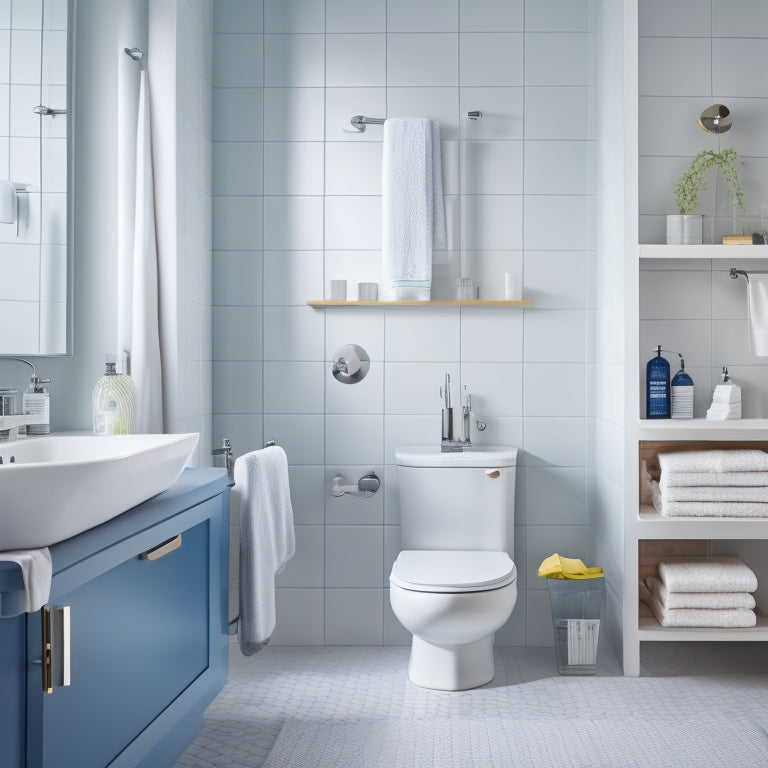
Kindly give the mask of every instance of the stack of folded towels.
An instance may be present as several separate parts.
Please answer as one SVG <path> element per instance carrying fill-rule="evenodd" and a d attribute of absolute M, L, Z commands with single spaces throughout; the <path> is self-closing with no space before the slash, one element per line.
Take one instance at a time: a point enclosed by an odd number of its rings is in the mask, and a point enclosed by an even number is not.
<path fill-rule="evenodd" d="M 740 387 L 731 383 L 718 385 L 715 388 L 711 405 L 707 412 L 706 416 L 708 420 L 737 420 L 741 419 L 742 412 L 741 389 Z"/>
<path fill-rule="evenodd" d="M 768 453 L 760 450 L 716 450 L 690 451 L 658 454 L 661 471 L 659 482 L 651 481 L 651 496 L 653 504 L 658 513 L 666 517 L 738 517 L 747 518 L 768 517 Z"/>
<path fill-rule="evenodd" d="M 658 578 L 650 576 L 640 582 L 640 599 L 647 604 L 662 627 L 752 627 L 756 625 L 755 600 L 752 594 L 757 588 L 757 579 L 753 571 L 737 557 L 712 557 L 708 558 L 672 558 L 660 562 L 658 566 Z"/>

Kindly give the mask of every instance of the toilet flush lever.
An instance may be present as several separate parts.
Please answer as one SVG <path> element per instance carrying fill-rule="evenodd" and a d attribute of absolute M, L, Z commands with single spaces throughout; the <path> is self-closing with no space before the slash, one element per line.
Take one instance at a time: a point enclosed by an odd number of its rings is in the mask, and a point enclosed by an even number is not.
<path fill-rule="evenodd" d="M 499 470 L 495 469 L 486 469 L 485 471 L 485 475 L 490 478 L 498 478 L 501 474 Z"/>
<path fill-rule="evenodd" d="M 346 494 L 367 497 L 372 496 L 380 488 L 380 480 L 373 470 L 370 473 L 359 478 L 357 485 L 342 485 L 343 478 L 339 475 L 334 476 L 331 493 L 334 497 L 340 497 Z"/>

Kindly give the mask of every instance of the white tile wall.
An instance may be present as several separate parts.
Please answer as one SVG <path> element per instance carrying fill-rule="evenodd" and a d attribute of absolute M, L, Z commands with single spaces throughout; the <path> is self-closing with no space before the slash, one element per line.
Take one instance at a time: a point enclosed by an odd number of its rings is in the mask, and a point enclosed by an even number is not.
<path fill-rule="evenodd" d="M 463 384 L 472 392 L 475 414 L 487 423 L 482 433 L 473 426 L 472 439 L 480 444 L 509 443 L 520 446 L 515 547 L 521 590 L 515 614 L 496 640 L 507 643 L 535 642 L 552 635 L 548 605 L 528 598 L 543 587 L 531 574 L 555 543 L 571 555 L 585 555 L 590 519 L 587 497 L 587 394 L 589 268 L 591 257 L 595 89 L 592 28 L 585 1 L 490 0 L 265 0 L 254 4 L 229 0 L 215 5 L 214 172 L 215 425 L 230 430 L 238 453 L 275 439 L 289 455 L 298 554 L 278 580 L 278 625 L 273 642 L 287 644 L 404 643 L 409 639 L 389 610 L 386 578 L 399 546 L 397 478 L 393 458 L 397 445 L 437 441 L 440 434 L 440 383 L 451 373 L 456 404 Z M 456 278 L 465 273 L 476 281 L 484 298 L 503 298 L 504 272 L 517 272 L 536 307 L 529 311 L 487 308 L 317 310 L 306 306 L 307 299 L 328 297 L 331 279 L 347 279 L 347 297 L 356 298 L 358 281 L 381 281 L 381 127 L 354 132 L 348 121 L 355 113 L 373 116 L 427 116 L 440 122 L 450 250 L 434 254 L 435 289 L 452 298 Z M 368 350 L 372 364 L 366 380 L 351 387 L 332 378 L 329 361 L 338 348 L 353 342 Z M 332 497 L 329 489 L 336 473 L 352 483 L 373 468 L 383 481 L 374 498 Z M 466 120 L 468 110 L 482 110 L 483 120 Z"/>

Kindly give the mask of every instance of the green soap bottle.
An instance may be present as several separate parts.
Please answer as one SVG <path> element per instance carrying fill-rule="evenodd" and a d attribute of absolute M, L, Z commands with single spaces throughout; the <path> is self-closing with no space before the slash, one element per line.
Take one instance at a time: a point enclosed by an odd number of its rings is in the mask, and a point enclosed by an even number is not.
<path fill-rule="evenodd" d="M 93 433 L 99 435 L 133 434 L 134 429 L 136 395 L 134 383 L 129 375 L 116 373 L 116 357 L 108 354 L 106 358 L 106 368 L 104 376 L 98 381 L 94 389 L 92 399 L 93 421 Z"/>

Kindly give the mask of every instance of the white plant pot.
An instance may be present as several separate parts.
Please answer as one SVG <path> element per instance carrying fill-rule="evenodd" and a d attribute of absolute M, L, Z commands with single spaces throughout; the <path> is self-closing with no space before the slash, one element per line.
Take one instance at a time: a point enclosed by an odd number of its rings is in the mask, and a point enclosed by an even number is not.
<path fill-rule="evenodd" d="M 667 215 L 667 229 L 666 242 L 670 245 L 698 245 L 702 244 L 703 221 L 703 215 L 697 214 L 690 214 L 686 215 Z"/>

